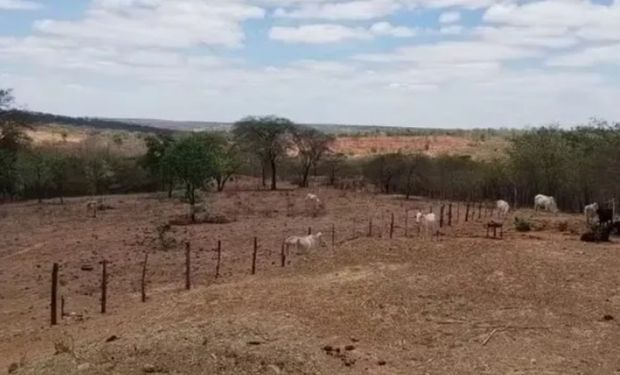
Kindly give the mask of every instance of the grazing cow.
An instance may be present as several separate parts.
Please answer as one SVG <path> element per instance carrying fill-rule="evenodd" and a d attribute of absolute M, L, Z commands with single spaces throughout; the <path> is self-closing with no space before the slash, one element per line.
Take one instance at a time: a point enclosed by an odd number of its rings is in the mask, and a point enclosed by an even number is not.
<path fill-rule="evenodd" d="M 548 211 L 555 213 L 559 212 L 558 211 L 557 205 L 554 198 L 555 197 L 539 194 L 535 196 L 534 203 L 535 201 L 534 207 L 537 212 L 539 208 Z"/>
<path fill-rule="evenodd" d="M 423 214 L 420 210 L 416 214 L 416 223 L 421 226 L 426 236 L 430 232 L 431 240 L 433 236 L 438 235 L 438 225 L 435 213 Z"/>
<path fill-rule="evenodd" d="M 305 198 L 306 208 L 309 212 L 316 216 L 316 215 L 322 207 L 322 203 L 320 199 L 319 199 L 317 195 L 310 193 L 308 193 Z"/>
<path fill-rule="evenodd" d="M 498 213 L 499 217 L 504 218 L 506 217 L 510 209 L 510 206 L 508 202 L 504 200 L 499 200 L 496 202 L 496 206 L 498 210 Z"/>
<path fill-rule="evenodd" d="M 590 224 L 594 218 L 596 218 L 599 207 L 598 203 L 595 203 L 597 202 L 584 206 L 584 213 L 586 220 L 586 224 Z"/>
<path fill-rule="evenodd" d="M 294 245 L 297 247 L 298 254 L 301 251 L 306 252 L 311 249 L 313 249 L 324 245 L 322 238 L 322 233 L 318 231 L 318 233 L 305 236 L 291 236 L 285 239 L 284 243 L 286 246 L 287 255 L 289 252 L 289 246 Z"/>

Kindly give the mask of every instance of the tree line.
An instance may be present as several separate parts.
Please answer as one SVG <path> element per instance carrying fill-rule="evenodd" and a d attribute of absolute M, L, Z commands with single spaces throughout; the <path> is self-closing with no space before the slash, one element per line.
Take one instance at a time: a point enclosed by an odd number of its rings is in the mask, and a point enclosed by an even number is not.
<path fill-rule="evenodd" d="M 14 99 L 11 90 L 0 90 L 0 200 L 63 197 L 67 196 L 138 192 L 166 191 L 170 197 L 177 190 L 182 190 L 184 199 L 192 205 L 197 203 L 197 190 L 222 190 L 234 175 L 253 175 L 259 177 L 264 188 L 277 189 L 279 180 L 285 179 L 306 188 L 314 176 L 321 176 L 321 182 L 333 186 L 341 179 L 362 178 L 383 193 L 400 193 L 406 196 L 418 195 L 451 200 L 487 200 L 504 199 L 519 206 L 532 204 L 533 196 L 539 193 L 555 196 L 560 208 L 571 211 L 581 210 L 583 205 L 595 201 L 603 202 L 618 195 L 620 179 L 620 125 L 597 121 L 570 129 L 563 129 L 557 126 L 535 128 L 511 133 L 509 149 L 492 160 L 480 161 L 467 156 L 445 156 L 431 157 L 421 154 L 390 153 L 363 158 L 348 158 L 329 149 L 334 138 L 313 127 L 296 124 L 287 119 L 273 116 L 245 118 L 235 123 L 230 132 L 158 133 L 143 135 L 146 152 L 138 157 L 127 157 L 116 154 L 108 148 L 84 143 L 74 147 L 59 147 L 55 145 L 34 145 L 25 133 L 32 125 L 31 119 L 12 110 Z"/>

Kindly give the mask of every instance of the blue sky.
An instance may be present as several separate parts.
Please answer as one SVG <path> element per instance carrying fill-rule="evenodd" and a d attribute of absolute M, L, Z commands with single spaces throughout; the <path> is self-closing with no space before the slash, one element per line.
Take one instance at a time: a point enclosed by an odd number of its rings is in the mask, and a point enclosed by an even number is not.
<path fill-rule="evenodd" d="M 277 114 L 301 122 L 349 123 L 437 127 L 488 127 L 586 123 L 591 116 L 618 122 L 620 113 L 620 0 L 174 0 L 0 0 L 0 87 L 12 87 L 21 106 L 34 110 L 73 115 L 233 121 L 249 114 Z"/>

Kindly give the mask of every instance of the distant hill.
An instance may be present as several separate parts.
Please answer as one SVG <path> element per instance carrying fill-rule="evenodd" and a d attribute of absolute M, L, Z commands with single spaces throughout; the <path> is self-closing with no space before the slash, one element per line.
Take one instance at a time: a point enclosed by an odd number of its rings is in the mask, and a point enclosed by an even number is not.
<path fill-rule="evenodd" d="M 10 118 L 21 121 L 31 125 L 48 125 L 53 124 L 74 126 L 75 127 L 99 129 L 120 130 L 133 132 L 150 133 L 171 133 L 172 130 L 164 128 L 112 119 L 108 119 L 84 117 L 74 117 L 37 112 L 14 110 L 8 111 L 0 111 L 0 116 L 4 118 Z"/>

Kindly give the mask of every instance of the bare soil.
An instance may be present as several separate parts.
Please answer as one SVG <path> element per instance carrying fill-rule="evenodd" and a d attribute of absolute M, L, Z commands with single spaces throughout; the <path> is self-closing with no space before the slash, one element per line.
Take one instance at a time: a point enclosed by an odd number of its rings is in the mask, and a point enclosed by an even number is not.
<path fill-rule="evenodd" d="M 535 232 L 515 233 L 508 218 L 503 239 L 485 239 L 484 217 L 464 223 L 464 208 L 460 207 L 460 221 L 444 228 L 438 241 L 418 235 L 411 211 L 405 238 L 405 210 L 438 208 L 440 203 L 325 189 L 278 191 L 279 192 L 233 190 L 209 197 L 211 211 L 235 220 L 231 223 L 173 226 L 169 236 L 176 240 L 169 250 L 161 250 L 155 227 L 187 213 L 185 204 L 154 195 L 113 196 L 105 200 L 113 209 L 98 212 L 96 219 L 85 208 L 86 199 L 71 199 L 65 204 L 30 202 L 0 206 L 0 372 L 10 369 L 19 374 L 130 374 L 145 373 L 204 374 L 620 374 L 620 247 L 617 243 L 591 244 L 578 241 L 584 226 L 582 217 L 520 210 L 515 214 L 535 222 Z M 286 235 L 304 235 L 309 229 L 324 232 L 326 246 L 306 254 L 291 253 L 285 268 L 280 267 L 281 242 Z M 60 294 L 66 299 L 67 316 L 55 328 L 49 325 L 50 278 L 53 261 L 60 264 Z M 108 313 L 99 314 L 100 260 L 109 260 Z M 310 190 L 324 201 L 327 210 L 316 218 L 305 213 L 303 198 Z M 192 242 L 192 290 L 184 291 L 184 241 Z M 149 252 L 147 302 L 140 303 L 140 275 L 145 250 Z M 215 279 L 216 240 L 222 240 L 222 277 Z M 259 244 L 257 275 L 250 275 L 253 239 L 256 235 Z M 389 238 L 390 216 L 395 213 L 394 239 Z M 335 248 L 331 244 L 331 226 L 336 227 Z M 373 238 L 367 237 L 370 218 L 373 223 Z"/>

